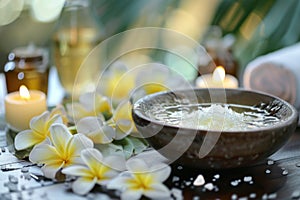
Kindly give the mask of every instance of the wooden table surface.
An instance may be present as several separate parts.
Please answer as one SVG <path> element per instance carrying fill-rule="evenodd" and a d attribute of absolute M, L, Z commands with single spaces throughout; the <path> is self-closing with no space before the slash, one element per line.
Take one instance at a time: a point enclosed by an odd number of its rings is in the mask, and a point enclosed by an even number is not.
<path fill-rule="evenodd" d="M 174 191 L 174 195 L 182 193 L 185 199 L 268 199 L 300 199 L 300 129 L 297 129 L 285 146 L 267 160 L 257 165 L 245 168 L 220 171 L 216 171 L 196 169 L 192 169 L 182 166 L 172 165 L 172 173 L 166 183 L 167 186 Z M 25 160 L 19 160 L 11 152 L 12 147 L 5 130 L 5 124 L 2 117 L 0 124 L 0 200 L 11 199 L 25 200 L 28 199 L 59 200 L 104 199 L 118 199 L 117 193 L 103 189 L 98 186 L 89 194 L 85 196 L 79 196 L 73 193 L 70 188 L 71 183 L 63 181 L 54 181 L 43 178 L 40 168 Z M 205 184 L 198 186 L 192 184 L 198 176 L 205 178 Z"/>

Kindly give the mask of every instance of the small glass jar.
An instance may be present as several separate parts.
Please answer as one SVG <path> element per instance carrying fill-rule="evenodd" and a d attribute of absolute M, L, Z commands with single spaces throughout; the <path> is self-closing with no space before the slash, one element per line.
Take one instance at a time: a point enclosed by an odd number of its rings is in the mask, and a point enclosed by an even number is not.
<path fill-rule="evenodd" d="M 8 56 L 8 60 L 4 67 L 6 81 L 7 93 L 18 91 L 21 85 L 25 85 L 28 89 L 44 91 L 42 92 L 47 93 L 48 87 L 48 76 L 49 72 L 48 61 L 48 54 L 47 50 L 42 48 L 38 48 L 32 45 L 27 46 L 29 47 L 20 47 L 13 50 Z"/>

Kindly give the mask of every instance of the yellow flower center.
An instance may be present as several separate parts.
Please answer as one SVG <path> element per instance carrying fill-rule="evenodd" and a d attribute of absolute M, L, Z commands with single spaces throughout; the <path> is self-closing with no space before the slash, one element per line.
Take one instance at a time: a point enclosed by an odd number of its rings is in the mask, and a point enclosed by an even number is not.
<path fill-rule="evenodd" d="M 151 187 L 152 182 L 153 184 L 153 179 L 150 175 L 146 174 L 136 174 L 135 173 L 134 178 L 128 180 L 128 182 L 127 182 L 131 189 L 136 190 L 142 189 L 145 190 L 149 190 Z"/>

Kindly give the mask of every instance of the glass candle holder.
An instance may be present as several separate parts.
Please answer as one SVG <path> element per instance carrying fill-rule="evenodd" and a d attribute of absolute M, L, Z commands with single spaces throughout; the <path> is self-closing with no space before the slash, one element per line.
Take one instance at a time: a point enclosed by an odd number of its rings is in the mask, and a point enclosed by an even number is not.
<path fill-rule="evenodd" d="M 8 56 L 8 61 L 5 65 L 4 69 L 6 81 L 7 91 L 9 93 L 16 91 L 18 91 L 21 85 L 26 85 L 27 88 L 33 90 L 38 90 L 42 91 L 47 94 L 48 86 L 48 77 L 49 73 L 48 60 L 48 53 L 46 49 L 40 48 L 35 47 L 31 45 L 27 47 L 20 47 L 13 50 Z"/>

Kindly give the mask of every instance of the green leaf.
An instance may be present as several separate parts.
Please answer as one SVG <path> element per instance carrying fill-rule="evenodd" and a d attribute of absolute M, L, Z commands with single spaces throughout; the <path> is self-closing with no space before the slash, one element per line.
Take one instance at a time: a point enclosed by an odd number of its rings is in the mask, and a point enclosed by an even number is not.
<path fill-rule="evenodd" d="M 123 155 L 123 147 L 120 145 L 118 145 L 111 143 L 107 144 L 95 144 L 94 147 L 95 148 L 99 150 L 103 155 L 103 156 L 114 155 L 112 154 L 117 155 L 115 154 L 119 155 Z"/>
<path fill-rule="evenodd" d="M 125 139 L 119 140 L 114 141 L 114 144 L 121 145 L 123 148 L 123 152 L 126 159 L 130 158 L 133 154 L 134 150 L 134 146 L 132 142 L 127 137 L 123 138 Z"/>
<path fill-rule="evenodd" d="M 134 154 L 138 154 L 142 152 L 147 149 L 149 145 L 144 139 L 140 138 L 133 137 L 131 136 L 126 137 L 130 140 L 134 147 Z"/>

